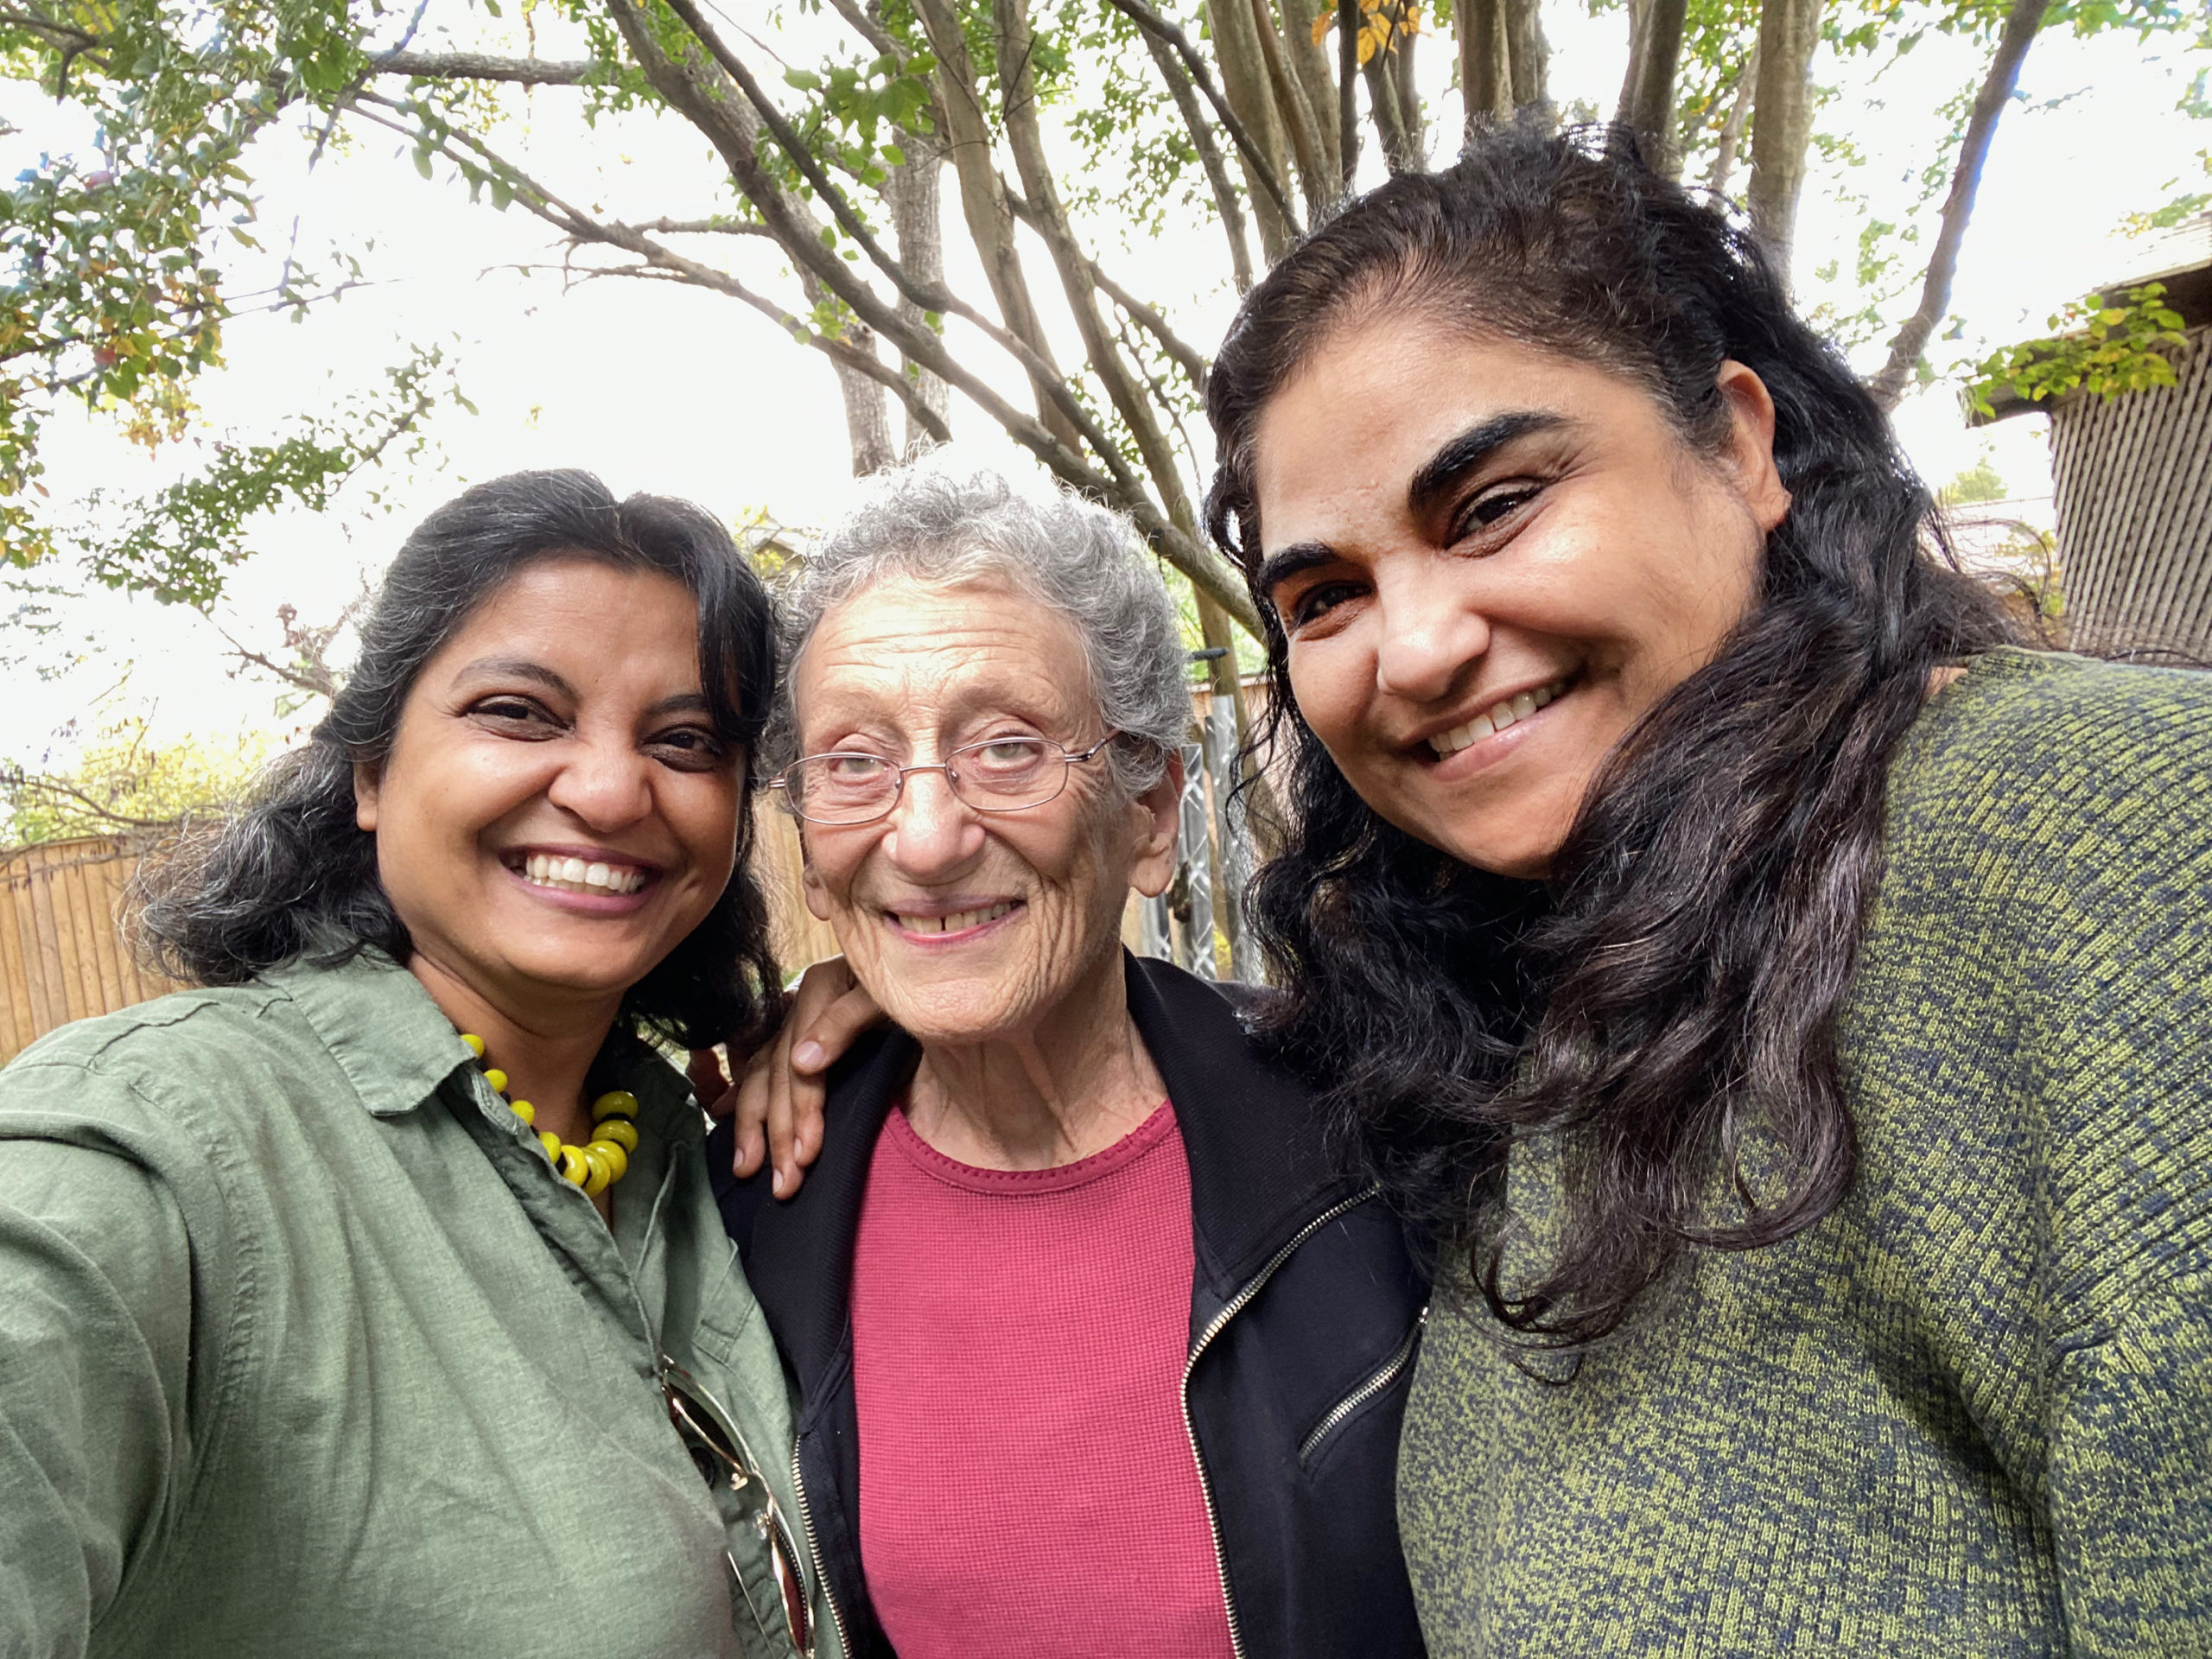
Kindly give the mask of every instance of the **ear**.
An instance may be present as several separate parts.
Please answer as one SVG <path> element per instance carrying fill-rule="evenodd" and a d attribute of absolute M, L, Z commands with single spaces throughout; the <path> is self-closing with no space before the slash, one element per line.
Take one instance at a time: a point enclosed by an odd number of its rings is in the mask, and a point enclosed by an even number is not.
<path fill-rule="evenodd" d="M 373 833 L 377 828 L 381 771 L 372 763 L 356 761 L 353 767 L 353 791 L 356 799 L 356 824 L 364 832 Z"/>
<path fill-rule="evenodd" d="M 804 831 L 802 828 L 800 834 L 802 854 L 802 893 L 809 912 L 817 920 L 827 923 L 831 920 L 830 899 L 817 865 L 806 846 Z"/>
<path fill-rule="evenodd" d="M 1731 359 L 1723 361 L 1716 385 L 1730 410 L 1732 429 L 1724 461 L 1745 505 L 1763 534 L 1770 533 L 1787 514 L 1792 498 L 1780 480 L 1774 459 L 1775 409 L 1771 396 L 1758 374 L 1747 365 Z"/>
<path fill-rule="evenodd" d="M 1140 796 L 1133 806 L 1143 817 L 1138 855 L 1130 870 L 1130 885 L 1147 899 L 1163 893 L 1174 878 L 1180 801 L 1185 774 L 1180 751 L 1170 751 L 1162 779 Z"/>

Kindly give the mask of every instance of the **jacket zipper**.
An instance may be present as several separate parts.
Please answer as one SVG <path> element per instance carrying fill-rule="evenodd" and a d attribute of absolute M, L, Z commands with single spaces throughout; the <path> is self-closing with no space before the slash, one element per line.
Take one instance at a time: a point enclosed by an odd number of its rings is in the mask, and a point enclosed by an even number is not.
<path fill-rule="evenodd" d="M 810 1563 L 814 1568 L 823 1601 L 838 1635 L 841 1654 L 851 1659 L 853 1649 L 818 1546 L 817 1536 L 804 1491 L 798 1438 L 794 1436 L 791 1464 L 793 1488 Z"/>
<path fill-rule="evenodd" d="M 1198 1474 L 1235 1659 L 1248 1659 L 1241 1624 L 1229 1582 L 1225 1551 L 1213 1491 L 1196 1433 L 1187 1389 L 1196 1366 L 1207 1347 L 1224 1327 L 1256 1295 L 1280 1267 L 1313 1235 L 1350 1211 L 1379 1194 L 1379 1185 L 1340 1202 L 1313 1219 L 1286 1243 L 1210 1321 L 1193 1344 L 1185 1364 L 1179 1392 L 1185 1433 Z"/>
<path fill-rule="evenodd" d="M 1412 1331 L 1408 1332 L 1395 1352 L 1379 1369 L 1326 1414 L 1300 1446 L 1299 1460 L 1302 1465 L 1333 1430 L 1370 1401 L 1390 1387 L 1412 1360 L 1427 1317 L 1427 1307 L 1424 1306 Z"/>

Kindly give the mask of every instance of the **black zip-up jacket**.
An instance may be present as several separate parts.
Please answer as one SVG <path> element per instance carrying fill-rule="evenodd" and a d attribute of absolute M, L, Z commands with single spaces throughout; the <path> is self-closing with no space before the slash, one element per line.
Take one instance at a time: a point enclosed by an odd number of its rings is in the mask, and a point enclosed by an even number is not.
<path fill-rule="evenodd" d="M 1205 1484 L 1236 1649 L 1245 1659 L 1393 1659 L 1424 1652 L 1399 1543 L 1394 1497 L 1399 1425 L 1428 1288 L 1396 1219 L 1374 1191 L 1332 1170 L 1305 1088 L 1258 1058 L 1224 992 L 1159 960 L 1127 959 L 1129 1010 L 1173 1102 L 1191 1173 L 1195 1262 L 1184 1402 Z M 859 1456 L 849 1287 L 866 1179 L 879 1130 L 911 1073 L 918 1047 L 904 1033 L 886 1030 L 862 1039 L 831 1074 L 823 1146 L 799 1193 L 785 1204 L 770 1198 L 766 1173 L 734 1180 L 726 1125 L 709 1147 L 723 1216 L 798 1389 L 797 1459 L 805 1530 L 854 1659 L 878 1659 L 894 1651 L 872 1611 L 862 1572 L 858 1522 Z"/>

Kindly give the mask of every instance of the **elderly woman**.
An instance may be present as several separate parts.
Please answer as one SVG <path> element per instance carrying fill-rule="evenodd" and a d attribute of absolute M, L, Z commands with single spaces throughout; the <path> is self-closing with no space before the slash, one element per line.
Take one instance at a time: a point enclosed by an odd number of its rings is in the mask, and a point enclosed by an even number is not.
<path fill-rule="evenodd" d="M 306 748 L 279 764 L 246 811 L 173 863 L 145 921 L 171 970 L 205 986 L 51 1034 L 0 1072 L 0 1651 L 13 1656 L 563 1656 L 836 1654 L 791 1525 L 790 1412 L 779 1364 L 715 1212 L 696 1103 L 645 1039 L 753 1039 L 773 977 L 760 899 L 743 868 L 748 757 L 774 678 L 767 599 L 720 527 L 693 508 L 641 496 L 620 504 L 587 474 L 551 472 L 484 484 L 432 515 L 401 549 L 365 629 L 360 662 Z"/>
<path fill-rule="evenodd" d="M 790 680 L 767 740 L 780 796 L 801 821 L 809 906 L 832 925 L 853 973 L 897 1025 L 861 1041 L 836 1076 L 819 1158 L 795 1198 L 773 1203 L 764 1174 L 726 1191 L 723 1211 L 799 1389 L 796 1471 L 806 1528 L 849 1653 L 932 1659 L 1027 1656 L 1385 1656 L 1420 1650 L 1390 1506 L 1399 1408 L 1425 1291 L 1391 1211 L 1327 1160 L 1304 1093 L 1255 1057 L 1227 998 L 1174 968 L 1125 956 L 1117 929 L 1130 890 L 1155 894 L 1170 880 L 1188 696 L 1179 627 L 1163 585 L 1123 520 L 1068 496 L 1029 502 L 994 477 L 904 474 L 817 548 L 785 600 Z"/>

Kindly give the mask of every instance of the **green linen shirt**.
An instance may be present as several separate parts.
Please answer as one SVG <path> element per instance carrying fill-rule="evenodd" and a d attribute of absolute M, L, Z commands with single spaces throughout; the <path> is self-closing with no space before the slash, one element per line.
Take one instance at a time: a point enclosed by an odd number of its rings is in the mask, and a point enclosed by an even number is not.
<path fill-rule="evenodd" d="M 1433 1310 L 1402 1431 L 1401 1529 L 1432 1652 L 1482 1659 L 1816 1655 L 1878 1659 L 2212 1655 L 2212 677 L 2008 650 L 1990 653 L 1930 702 L 1894 765 L 1887 797 L 1886 867 L 1840 1028 L 1843 1084 L 1859 1141 L 1857 1179 L 1834 1211 L 1781 1245 L 1700 1259 L 1688 1285 L 1562 1383 L 1553 1363 L 1518 1369 L 1464 1293 Z M 1541 1233 L 1556 1190 L 1542 1157 L 1516 1158 L 1512 1194 Z"/>
<path fill-rule="evenodd" d="M 761 1471 L 795 1534 L 788 1399 L 778 1356 L 709 1196 L 699 1111 L 675 1071 L 652 1059 L 624 1081 L 639 1100 L 640 1145 L 613 1194 L 611 1229 L 487 1085 L 456 1033 L 412 976 L 373 953 L 338 967 L 293 966 L 241 988 L 184 992 L 50 1034 L 0 1072 L 0 1654 L 219 1659 L 484 1655 L 575 1659 L 791 1654 L 756 1503 L 708 1486 L 671 1424 L 658 1377 L 664 1356 L 687 1370 Z"/>

